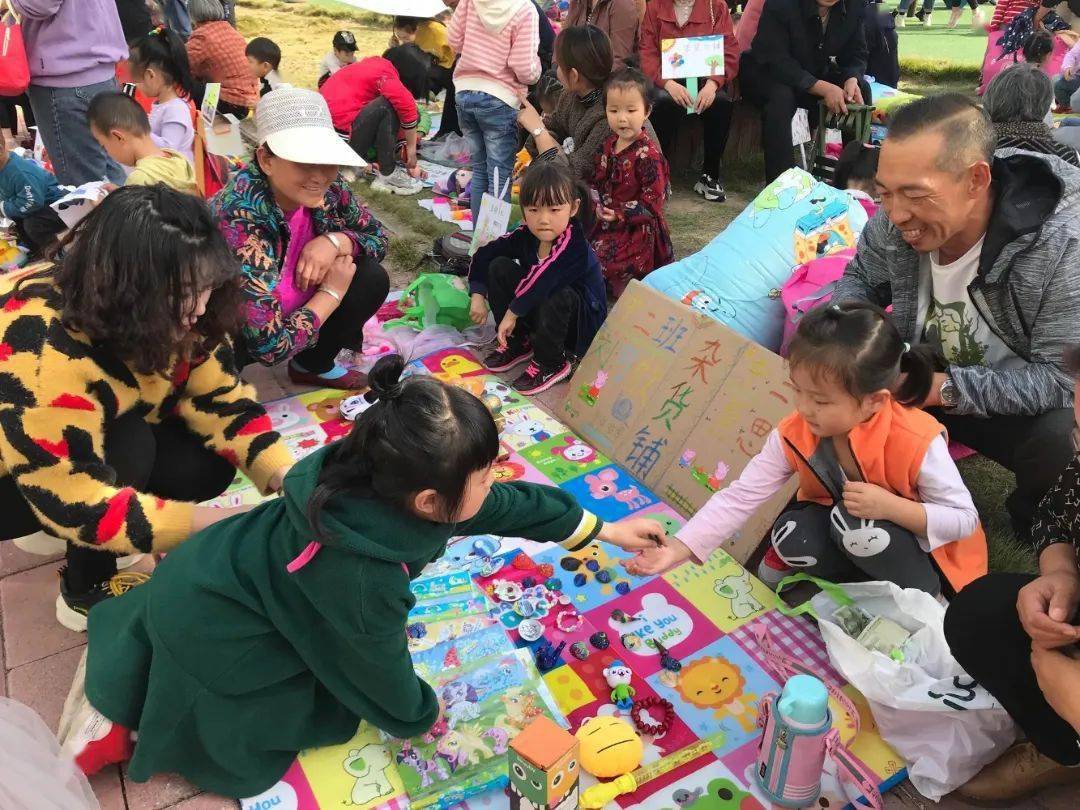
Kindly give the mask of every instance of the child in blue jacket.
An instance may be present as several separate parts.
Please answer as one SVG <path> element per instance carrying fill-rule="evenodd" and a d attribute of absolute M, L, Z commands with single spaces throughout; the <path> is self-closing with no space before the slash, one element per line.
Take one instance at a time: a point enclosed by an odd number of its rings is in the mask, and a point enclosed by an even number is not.
<path fill-rule="evenodd" d="M 0 216 L 12 219 L 15 223 L 20 243 L 29 248 L 30 258 L 37 258 L 41 253 L 66 227 L 50 205 L 65 195 L 55 177 L 36 163 L 10 152 L 4 138 L 0 137 Z"/>
<path fill-rule="evenodd" d="M 498 325 L 498 348 L 484 360 L 491 372 L 505 372 L 532 360 L 513 385 L 522 394 L 539 394 L 571 375 L 573 357 L 583 356 L 607 315 L 607 300 L 601 265 L 586 236 L 590 223 L 581 223 L 579 216 L 589 220 L 592 208 L 583 190 L 564 165 L 552 162 L 534 162 L 527 170 L 520 189 L 520 200 L 525 224 L 477 250 L 470 266 L 471 317 L 477 325 L 486 321 L 489 305 Z"/>

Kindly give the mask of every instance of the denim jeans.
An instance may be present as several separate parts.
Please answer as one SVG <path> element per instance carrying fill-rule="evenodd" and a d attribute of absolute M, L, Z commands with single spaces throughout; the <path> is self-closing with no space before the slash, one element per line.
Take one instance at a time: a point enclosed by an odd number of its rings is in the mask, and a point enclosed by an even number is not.
<path fill-rule="evenodd" d="M 27 91 L 40 134 L 53 166 L 55 175 L 61 184 L 77 186 L 81 184 L 105 179 L 122 186 L 126 177 L 121 167 L 109 157 L 91 134 L 87 120 L 87 111 L 91 100 L 99 93 L 118 90 L 114 77 L 96 84 L 70 88 L 54 88 L 31 84 Z"/>
<path fill-rule="evenodd" d="M 918 2 L 913 2 L 913 0 L 901 0 L 897 9 L 898 15 L 904 15 Z M 935 0 L 922 0 L 922 12 L 932 12 Z M 914 12 L 913 12 L 907 16 L 914 16 Z"/>
<path fill-rule="evenodd" d="M 517 111 L 499 99 L 486 93 L 466 90 L 456 93 L 456 103 L 461 130 L 469 146 L 473 173 L 471 192 L 471 207 L 474 223 L 478 218 L 483 190 L 497 196 L 503 185 L 507 185 L 507 192 L 504 199 L 509 199 L 510 190 L 507 182 L 512 174 L 518 149 L 518 134 Z M 498 169 L 499 190 L 494 188 L 494 169 Z"/>

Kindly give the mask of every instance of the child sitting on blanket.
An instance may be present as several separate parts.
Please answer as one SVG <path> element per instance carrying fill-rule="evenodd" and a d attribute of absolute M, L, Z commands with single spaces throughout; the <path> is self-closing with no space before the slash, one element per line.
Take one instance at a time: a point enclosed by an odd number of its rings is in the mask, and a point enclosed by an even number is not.
<path fill-rule="evenodd" d="M 659 573 L 687 560 L 703 561 L 737 531 L 751 514 L 796 475 L 799 485 L 797 500 L 773 525 L 771 543 L 757 575 L 772 586 L 795 569 L 834 581 L 885 580 L 938 595 L 945 579 L 948 590 L 957 591 L 987 571 L 987 547 L 975 506 L 949 454 L 944 428 L 932 415 L 911 406 L 924 402 L 933 381 L 933 354 L 927 346 L 908 347 L 883 311 L 867 303 L 848 303 L 815 309 L 801 320 L 788 359 L 797 410 L 782 420 L 736 481 L 718 493 L 663 548 L 647 551 L 625 564 L 628 571 L 638 575 Z"/>
<path fill-rule="evenodd" d="M 124 185 L 150 185 L 162 183 L 178 191 L 199 195 L 194 169 L 187 157 L 175 149 L 158 146 L 153 139 L 147 114 L 131 97 L 119 92 L 107 92 L 95 96 L 89 105 L 87 116 L 91 134 L 112 158 L 123 166 L 132 167 Z"/>
<path fill-rule="evenodd" d="M 131 46 L 129 61 L 131 78 L 145 96 L 154 100 L 149 116 L 151 138 L 157 146 L 172 149 L 184 155 L 189 162 L 194 162 L 193 147 L 195 134 L 192 101 L 194 86 L 184 42 L 176 32 L 160 26 Z"/>
<path fill-rule="evenodd" d="M 405 364 L 398 355 L 381 358 L 368 378 L 378 401 L 359 417 L 350 435 L 297 463 L 284 480 L 284 496 L 202 531 L 168 554 L 148 583 L 95 607 L 89 614 L 84 700 L 79 700 L 77 679 L 62 730 L 66 750 L 87 774 L 131 756 L 128 775 L 141 782 L 160 772 L 178 773 L 202 789 L 233 797 L 253 796 L 276 784 L 301 750 L 346 742 L 362 720 L 403 739 L 428 731 L 441 711 L 433 689 L 414 673 L 406 636 L 412 579 L 444 552 L 451 535 L 491 533 L 559 543 L 573 551 L 599 538 L 631 551 L 653 545 L 664 536 L 660 524 L 640 518 L 606 525 L 561 489 L 524 483 L 494 484 L 493 463 L 501 451 L 497 429 L 488 408 L 470 393 L 427 376 L 398 380 Z"/>
<path fill-rule="evenodd" d="M 653 270 L 671 263 L 675 257 L 664 214 L 664 206 L 669 187 L 669 170 L 667 161 L 643 129 L 651 108 L 649 97 L 650 84 L 639 71 L 626 67 L 613 74 L 603 87 L 607 121 L 612 131 L 596 155 L 591 185 L 599 196 L 598 221 L 590 240 L 601 262 L 606 282 L 613 296 L 618 298 L 631 279 L 642 279 Z"/>
<path fill-rule="evenodd" d="M 501 374 L 528 362 L 526 369 L 513 384 L 523 394 L 540 394 L 571 375 L 572 365 L 568 353 L 582 357 L 606 317 L 607 304 L 600 264 L 587 239 L 592 212 L 584 188 L 574 180 L 565 164 L 534 160 L 524 175 L 519 194 L 525 224 L 476 250 L 470 267 L 471 317 L 477 325 L 486 322 L 489 304 L 498 326 L 498 348 L 484 359 L 488 370 Z M 473 196 L 479 194 L 474 177 Z"/>

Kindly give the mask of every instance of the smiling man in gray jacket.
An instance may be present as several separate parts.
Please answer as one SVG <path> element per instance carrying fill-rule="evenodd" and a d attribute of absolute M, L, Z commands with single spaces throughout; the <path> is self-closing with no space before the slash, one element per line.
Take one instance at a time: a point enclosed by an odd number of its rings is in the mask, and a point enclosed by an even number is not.
<path fill-rule="evenodd" d="M 995 134 L 983 111 L 962 95 L 925 97 L 898 110 L 882 148 L 877 177 L 883 207 L 865 228 L 856 254 L 839 284 L 833 300 L 862 299 L 893 308 L 891 315 L 907 342 L 933 344 L 943 359 L 925 406 L 947 427 L 950 436 L 1015 472 L 1018 486 L 1005 501 L 1017 536 L 1026 540 L 1035 507 L 1073 454 L 1073 379 L 1064 367 L 1063 353 L 1080 341 L 1080 171 L 1057 158 L 1014 150 L 994 152 Z"/>

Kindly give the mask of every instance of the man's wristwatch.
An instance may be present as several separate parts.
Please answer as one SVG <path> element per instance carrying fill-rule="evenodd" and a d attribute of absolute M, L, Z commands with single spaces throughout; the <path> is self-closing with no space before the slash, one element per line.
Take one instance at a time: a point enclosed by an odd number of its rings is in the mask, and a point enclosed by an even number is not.
<path fill-rule="evenodd" d="M 939 396 L 943 407 L 948 408 L 954 408 L 959 402 L 959 392 L 951 376 L 950 377 L 947 373 L 945 379 L 942 383 L 939 390 Z"/>

